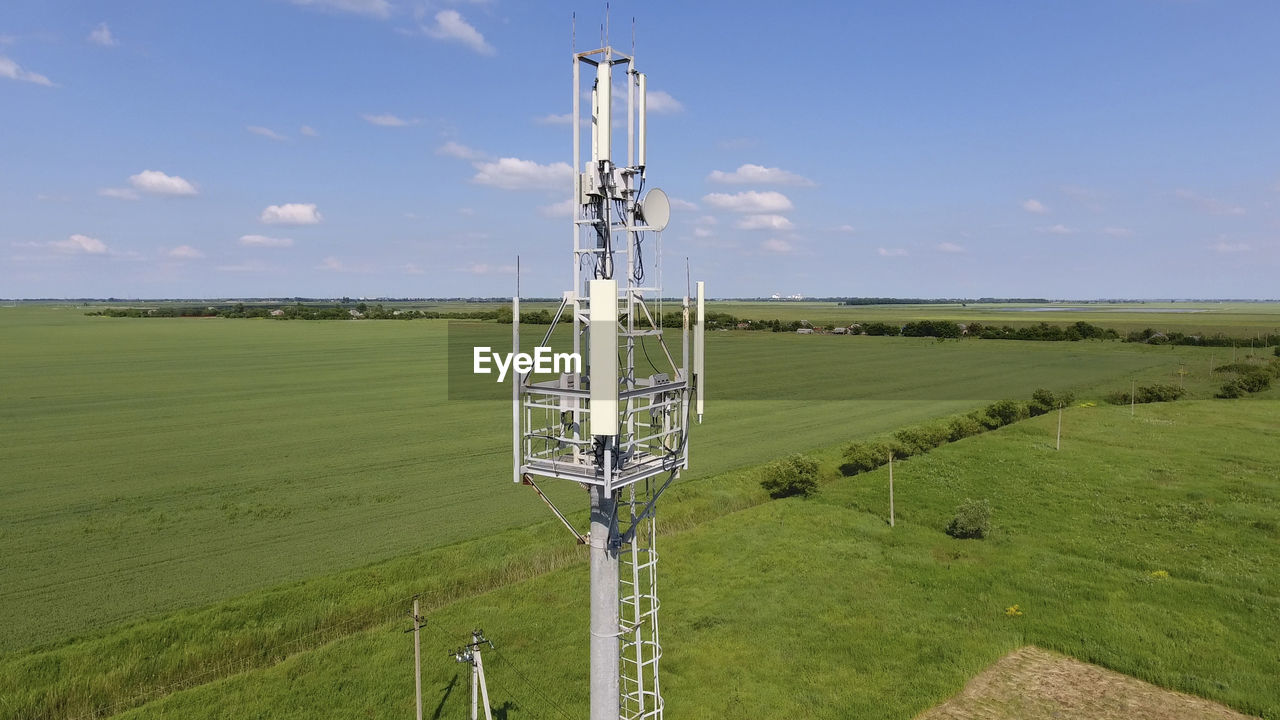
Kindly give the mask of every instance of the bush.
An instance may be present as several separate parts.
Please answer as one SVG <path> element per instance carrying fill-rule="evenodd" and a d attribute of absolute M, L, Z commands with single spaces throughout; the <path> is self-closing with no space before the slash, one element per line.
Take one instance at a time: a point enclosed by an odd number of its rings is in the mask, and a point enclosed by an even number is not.
<path fill-rule="evenodd" d="M 966 499 L 957 509 L 955 515 L 946 529 L 946 534 L 959 539 L 983 539 L 990 533 L 991 521 L 991 508 L 987 500 L 978 500 Z"/>
<path fill-rule="evenodd" d="M 1074 394 L 1070 392 L 1055 393 L 1047 389 L 1041 388 L 1033 393 L 1032 400 L 1028 406 L 1029 415 L 1034 416 L 1046 414 L 1054 410 L 1068 406 L 1074 401 Z"/>
<path fill-rule="evenodd" d="M 949 432 L 945 427 L 931 425 L 904 428 L 895 433 L 894 437 L 901 445 L 903 449 L 909 450 L 908 455 L 920 454 L 940 446 L 948 441 Z"/>
<path fill-rule="evenodd" d="M 840 470 L 843 475 L 848 476 L 870 471 L 888 463 L 889 452 L 892 448 L 887 444 L 880 442 L 863 442 L 849 444 L 844 453 L 844 463 L 840 466 Z"/>
<path fill-rule="evenodd" d="M 1002 400 L 992 404 L 986 410 L 986 414 L 998 423 L 997 427 L 1008 425 L 1019 420 L 1026 418 L 1028 414 L 1026 407 L 1021 404 L 1011 400 Z"/>
<path fill-rule="evenodd" d="M 1107 403 L 1117 405 L 1125 405 L 1132 403 L 1141 404 L 1159 402 L 1170 402 L 1179 399 L 1185 395 L 1185 389 L 1175 385 L 1156 384 L 1149 386 L 1139 386 L 1134 390 L 1124 391 L 1126 390 L 1116 391 L 1108 394 L 1103 398 Z"/>
<path fill-rule="evenodd" d="M 1279 358 L 1280 358 L 1280 345 L 1279 345 L 1274 348 L 1274 355 Z"/>
<path fill-rule="evenodd" d="M 969 413 L 967 417 L 972 419 L 979 424 L 986 430 L 992 430 L 1000 427 L 1000 421 L 990 415 L 984 410 L 980 410 Z"/>
<path fill-rule="evenodd" d="M 948 440 L 954 442 L 964 438 L 980 434 L 986 430 L 985 426 L 973 416 L 968 415 L 950 419 L 948 426 Z"/>
<path fill-rule="evenodd" d="M 764 478 L 760 484 L 774 499 L 799 495 L 805 498 L 817 491 L 819 466 L 815 460 L 800 454 L 794 454 L 786 458 L 771 463 L 764 468 Z"/>

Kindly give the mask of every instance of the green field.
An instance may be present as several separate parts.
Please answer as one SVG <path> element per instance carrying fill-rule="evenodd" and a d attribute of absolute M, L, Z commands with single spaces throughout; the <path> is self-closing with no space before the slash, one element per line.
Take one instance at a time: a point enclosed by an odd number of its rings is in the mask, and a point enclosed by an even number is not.
<path fill-rule="evenodd" d="M 9 620 L 0 633 L 0 697 L 34 717 L 76 715 L 88 708 L 136 705 L 138 692 L 169 691 L 262 667 L 339 639 L 338 648 L 380 636 L 359 634 L 405 612 L 398 600 L 421 591 L 444 613 L 475 610 L 482 592 L 523 593 L 537 605 L 556 600 L 582 573 L 545 574 L 577 560 L 530 491 L 510 484 L 509 403 L 449 399 L 445 370 L 450 323 L 444 321 L 282 322 L 265 320 L 89 318 L 78 308 L 39 304 L 0 310 L 0 462 L 0 552 L 0 610 Z M 748 472 L 729 473 L 789 452 L 825 448 L 1007 397 L 1026 398 L 1035 387 L 1077 390 L 1085 399 L 1138 382 L 1185 383 L 1197 397 L 1208 397 L 1220 379 L 1209 377 L 1209 365 L 1229 359 L 1230 350 L 1098 342 L 952 341 L 725 332 L 708 336 L 709 412 L 706 425 L 694 429 L 693 471 L 664 511 L 676 527 L 693 526 L 699 513 L 721 516 L 764 502 Z M 280 666 L 209 686 L 260 694 L 264 714 L 281 715 L 290 693 L 270 684 L 288 668 L 324 662 L 329 649 L 297 655 Z M 468 337 L 509 338 L 509 327 L 471 322 L 454 328 Z M 540 627 L 573 620 L 564 612 L 523 625 L 530 653 Z M 836 485 L 818 502 L 742 512 L 805 512 L 832 504 Z M 1247 708 L 1258 697 L 1195 688 L 1191 690 Z M 380 691 L 391 704 L 403 702 L 402 680 L 388 676 Z M 551 493 L 567 507 L 581 507 L 580 490 L 552 486 Z M 701 553 L 692 533 L 671 546 L 675 555 Z M 772 520 L 787 525 L 850 521 L 840 516 Z M 669 587 L 685 584 L 698 566 L 675 566 Z M 1263 416 L 1275 409 L 1261 399 L 1240 403 Z M 565 653 L 578 648 L 577 635 L 556 638 Z M 502 606 L 514 617 L 537 609 Z M 680 678 L 678 655 L 666 669 Z M 786 542 L 813 542 L 801 532 Z M 675 611 L 677 633 L 686 613 Z M 1166 686 L 1187 686 L 1156 675 Z"/>
<path fill-rule="evenodd" d="M 898 527 L 885 524 L 885 471 L 829 481 L 815 499 L 762 502 L 716 517 L 664 541 L 663 685 L 668 712 L 681 717 L 907 718 L 947 698 L 970 677 L 1010 650 L 1030 642 L 1169 687 L 1210 698 L 1264 718 L 1280 718 L 1280 660 L 1273 651 L 1280 641 L 1280 529 L 1280 437 L 1272 401 L 1257 399 L 1237 402 L 1202 401 L 1143 407 L 1132 419 L 1126 407 L 1075 408 L 1068 412 L 1065 447 L 1053 451 L 1053 416 L 1041 417 L 942 448 L 897 466 Z M 586 708 L 584 569 L 581 558 L 574 566 L 454 602 L 432 613 L 424 641 L 425 708 L 436 717 L 460 716 L 467 701 L 466 677 L 443 649 L 455 646 L 478 624 L 499 646 L 486 657 L 491 703 L 509 718 L 579 716 Z M 412 711 L 411 646 L 398 621 L 382 624 L 276 665 L 167 697 L 126 714 L 130 718 L 212 718 L 254 715 L 275 718 L 407 714 Z M 954 540 L 941 532 L 957 502 L 967 496 L 990 498 L 997 530 L 987 541 Z M 715 479 L 723 487 L 750 494 L 752 472 L 737 472 Z M 711 484 L 687 486 L 686 503 Z M 1005 614 L 1016 603 L 1022 616 Z"/>

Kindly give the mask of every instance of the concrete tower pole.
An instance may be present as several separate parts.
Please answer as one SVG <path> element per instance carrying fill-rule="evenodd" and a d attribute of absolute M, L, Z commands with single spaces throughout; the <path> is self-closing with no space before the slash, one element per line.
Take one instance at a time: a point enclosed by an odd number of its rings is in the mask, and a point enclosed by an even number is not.
<path fill-rule="evenodd" d="M 617 494 L 607 496 L 603 486 L 591 486 L 589 551 L 590 555 L 590 630 L 591 634 L 590 671 L 590 720 L 618 720 L 620 713 L 620 679 L 619 576 L 618 531 L 616 522 Z"/>

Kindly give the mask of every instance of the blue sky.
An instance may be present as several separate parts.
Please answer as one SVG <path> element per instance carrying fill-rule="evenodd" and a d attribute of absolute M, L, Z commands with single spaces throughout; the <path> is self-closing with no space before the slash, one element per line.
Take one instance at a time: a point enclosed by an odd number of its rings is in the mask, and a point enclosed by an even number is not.
<path fill-rule="evenodd" d="M 1134 297 L 1278 297 L 1280 262 L 1280 41 L 1280 3 L 1198 0 L 1083 0 L 1000 2 L 634 2 L 612 1 L 612 44 L 630 49 L 630 18 L 636 15 L 636 55 L 650 87 L 649 182 L 675 198 L 673 220 L 661 239 L 672 294 L 686 255 L 714 297 L 771 295 Z M 577 10 L 577 49 L 597 47 L 604 3 L 417 0 L 232 0 L 216 2 L 7 0 L 0 14 L 0 297 L 509 296 L 516 254 L 521 255 L 525 295 L 558 295 L 568 284 L 570 229 L 562 208 L 569 193 L 570 13 Z"/>

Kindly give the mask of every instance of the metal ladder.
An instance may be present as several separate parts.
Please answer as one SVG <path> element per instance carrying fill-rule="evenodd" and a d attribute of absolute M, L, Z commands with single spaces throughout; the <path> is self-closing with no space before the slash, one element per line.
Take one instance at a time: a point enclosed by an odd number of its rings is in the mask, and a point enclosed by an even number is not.
<path fill-rule="evenodd" d="M 621 720 L 660 720 L 663 716 L 663 703 L 658 680 L 659 663 L 662 653 L 659 639 L 658 612 L 660 604 L 657 592 L 656 518 L 651 515 L 640 523 L 631 542 L 620 551 L 621 571 L 619 575 L 619 609 L 621 630 L 620 711 Z M 650 486 L 646 481 L 644 493 L 632 493 L 630 503 L 633 516 L 647 504 Z"/>

